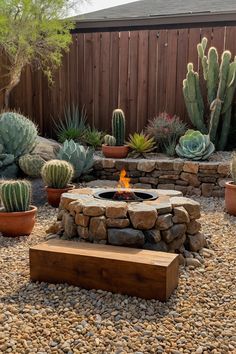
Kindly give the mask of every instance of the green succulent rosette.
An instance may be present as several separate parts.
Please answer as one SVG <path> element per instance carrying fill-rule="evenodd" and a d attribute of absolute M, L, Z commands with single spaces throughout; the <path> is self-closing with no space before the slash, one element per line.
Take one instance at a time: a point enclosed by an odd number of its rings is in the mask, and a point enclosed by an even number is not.
<path fill-rule="evenodd" d="M 193 160 L 205 160 L 209 158 L 211 154 L 215 151 L 215 147 L 214 145 L 210 140 L 210 139 L 209 135 L 205 135 L 198 131 L 193 130 L 189 130 L 179 139 L 179 143 L 176 147 L 176 152 L 179 157 L 185 158 Z"/>

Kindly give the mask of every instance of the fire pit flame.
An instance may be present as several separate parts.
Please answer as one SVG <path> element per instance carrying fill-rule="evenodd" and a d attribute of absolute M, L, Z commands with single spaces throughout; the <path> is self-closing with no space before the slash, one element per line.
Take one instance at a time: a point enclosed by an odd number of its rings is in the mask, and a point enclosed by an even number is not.
<path fill-rule="evenodd" d="M 117 187 L 118 190 L 117 190 L 112 199 L 115 200 L 123 201 L 127 201 L 131 200 L 133 201 L 137 200 L 138 201 L 139 199 L 134 192 L 133 192 L 129 190 L 130 186 L 130 178 L 125 176 L 127 175 L 127 172 L 124 170 L 126 169 L 122 169 L 120 174 L 120 178 Z M 127 189 L 128 190 L 123 190 L 123 189 Z"/>

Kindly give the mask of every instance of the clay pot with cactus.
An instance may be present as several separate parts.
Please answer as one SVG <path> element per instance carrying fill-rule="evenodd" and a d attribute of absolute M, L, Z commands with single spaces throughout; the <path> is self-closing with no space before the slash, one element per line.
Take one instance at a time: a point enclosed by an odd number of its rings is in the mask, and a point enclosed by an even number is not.
<path fill-rule="evenodd" d="M 230 168 L 231 176 L 233 180 L 234 181 L 227 182 L 225 185 L 225 207 L 227 212 L 232 215 L 236 216 L 236 153 L 231 160 Z"/>
<path fill-rule="evenodd" d="M 0 232 L 5 236 L 11 237 L 24 236 L 30 235 L 32 231 L 34 226 L 37 209 L 35 206 L 30 205 L 32 191 L 30 182 L 23 180 L 16 181 L 5 181 L 1 183 L 0 192 L 0 198 L 4 206 L 0 208 Z"/>
<path fill-rule="evenodd" d="M 104 143 L 102 146 L 102 151 L 105 157 L 110 158 L 126 158 L 128 154 L 129 150 L 129 148 L 125 143 L 125 117 L 124 112 L 120 109 L 116 109 L 113 111 L 112 118 L 112 135 L 106 135 L 104 138 Z"/>
<path fill-rule="evenodd" d="M 74 188 L 74 185 L 70 184 L 74 173 L 74 169 L 72 165 L 66 161 L 60 160 L 52 160 L 45 163 L 41 171 L 41 175 L 44 182 L 46 186 L 46 190 L 48 199 L 48 203 L 53 207 L 58 207 L 60 202 L 60 198 L 63 193 L 65 193 Z"/>

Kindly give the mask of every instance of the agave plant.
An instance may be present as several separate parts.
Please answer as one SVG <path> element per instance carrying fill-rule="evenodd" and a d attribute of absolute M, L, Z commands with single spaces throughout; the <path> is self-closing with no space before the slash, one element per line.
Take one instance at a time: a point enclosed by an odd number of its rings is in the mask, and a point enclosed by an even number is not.
<path fill-rule="evenodd" d="M 93 147 L 95 149 L 101 146 L 102 145 L 102 141 L 104 136 L 104 133 L 100 131 L 95 128 L 90 128 L 92 127 L 88 126 L 85 131 L 83 138 L 83 142 L 84 142 L 88 145 Z"/>
<path fill-rule="evenodd" d="M 86 112 L 85 108 L 84 106 L 80 112 L 78 105 L 72 105 L 64 108 L 64 118 L 62 119 L 60 118 L 58 122 L 54 120 L 54 123 L 56 132 L 59 142 L 64 143 L 66 139 L 67 140 L 81 140 L 86 130 L 87 113 Z"/>
<path fill-rule="evenodd" d="M 214 152 L 215 148 L 214 144 L 210 141 L 210 139 L 209 135 L 205 135 L 198 131 L 193 130 L 189 130 L 179 139 L 179 143 L 176 147 L 176 152 L 178 156 L 186 158 L 193 160 L 205 160 Z"/>
<path fill-rule="evenodd" d="M 72 164 L 74 168 L 74 179 L 78 179 L 81 175 L 86 173 L 92 168 L 94 160 L 94 150 L 90 148 L 86 148 L 78 143 L 76 143 L 72 140 L 66 140 L 63 145 L 60 149 L 57 156 L 59 160 L 64 160 Z"/>
<path fill-rule="evenodd" d="M 155 147 L 155 142 L 154 138 L 150 138 L 149 135 L 147 135 L 142 132 L 140 134 L 138 133 L 134 133 L 132 136 L 130 133 L 129 138 L 127 144 L 133 151 L 132 150 L 131 156 L 136 156 L 134 157 L 153 151 Z"/>

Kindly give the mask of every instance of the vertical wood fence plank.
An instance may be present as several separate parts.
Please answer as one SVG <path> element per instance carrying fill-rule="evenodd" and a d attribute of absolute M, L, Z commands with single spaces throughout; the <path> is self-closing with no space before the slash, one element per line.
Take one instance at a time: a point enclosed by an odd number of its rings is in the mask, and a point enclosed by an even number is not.
<path fill-rule="evenodd" d="M 176 64 L 177 54 L 177 43 L 176 39 L 177 35 L 177 30 L 168 30 L 168 43 L 166 57 L 167 66 L 166 77 L 166 97 L 165 110 L 169 113 L 173 115 L 175 114 L 175 104 L 176 86 L 177 68 Z"/>
<path fill-rule="evenodd" d="M 158 112 L 156 111 L 157 95 L 157 84 L 156 86 L 157 80 L 157 39 L 158 31 L 156 30 L 150 30 L 149 33 L 148 59 L 148 96 L 147 98 L 148 104 L 147 111 L 148 109 L 148 114 L 147 118 L 149 119 L 153 119 L 156 115 Z"/>
<path fill-rule="evenodd" d="M 138 104 L 137 117 L 138 123 L 137 130 L 140 131 L 144 128 L 147 123 L 147 89 L 148 67 L 148 59 L 147 55 L 148 51 L 148 31 L 140 31 L 139 34 L 139 57 L 138 84 Z"/>
<path fill-rule="evenodd" d="M 92 38 L 93 40 L 93 35 L 90 33 L 86 34 L 85 35 L 85 41 L 84 56 L 85 60 L 84 65 L 84 96 L 84 100 L 83 104 L 85 104 L 88 117 L 88 121 L 92 126 L 93 120 L 92 121 L 93 109 L 93 43 Z"/>
<path fill-rule="evenodd" d="M 138 31 L 132 31 L 130 34 L 130 48 L 129 69 L 129 114 L 128 112 L 129 120 L 129 128 L 131 133 L 133 133 L 138 130 L 137 129 L 137 103 L 138 81 Z"/>
<path fill-rule="evenodd" d="M 166 102 L 166 79 L 167 65 L 166 61 L 167 45 L 167 30 L 161 30 L 157 33 L 159 34 L 158 39 L 158 61 L 157 82 L 157 113 L 161 113 L 161 112 L 165 111 L 166 107 L 165 108 Z M 163 60 L 163 57 L 165 57 L 165 60 Z"/>
<path fill-rule="evenodd" d="M 127 127 L 129 127 L 130 121 L 129 117 L 128 116 L 128 103 L 129 105 L 128 96 L 128 75 L 129 53 L 129 32 L 125 31 L 126 32 L 120 32 L 119 49 L 119 85 L 118 104 L 119 108 L 121 108 L 124 112 L 126 117 L 126 121 Z"/>
<path fill-rule="evenodd" d="M 107 129 L 107 125 L 110 118 L 109 115 L 109 105 L 108 105 L 110 93 L 109 87 L 110 77 L 109 68 L 110 54 L 109 56 L 110 50 L 110 33 L 108 32 L 104 32 L 106 33 L 101 33 L 101 47 L 100 58 L 101 62 L 100 69 L 100 94 L 99 98 L 100 112 L 100 129 L 105 130 Z"/>
<path fill-rule="evenodd" d="M 100 125 L 99 118 L 99 110 L 100 104 L 99 100 L 100 80 L 100 39 L 101 34 L 99 33 L 94 33 L 93 36 L 93 124 L 97 129 Z"/>
<path fill-rule="evenodd" d="M 110 119 L 107 123 L 107 131 L 111 132 L 110 131 L 111 127 L 111 121 L 112 111 L 118 107 L 118 102 L 119 80 L 119 32 L 113 32 L 111 33 L 110 54 L 110 64 L 109 62 L 110 77 L 109 88 L 110 92 L 109 109 L 109 113 Z"/>

